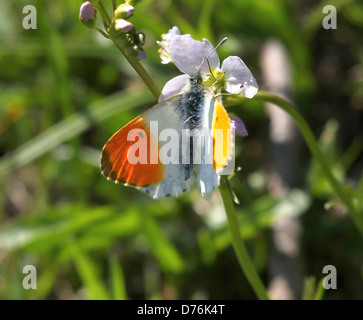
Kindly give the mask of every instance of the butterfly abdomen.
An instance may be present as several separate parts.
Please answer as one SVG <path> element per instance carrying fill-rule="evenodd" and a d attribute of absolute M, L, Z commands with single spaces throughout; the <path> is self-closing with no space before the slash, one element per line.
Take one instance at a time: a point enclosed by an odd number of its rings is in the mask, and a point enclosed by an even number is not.
<path fill-rule="evenodd" d="M 181 113 L 183 121 L 183 128 L 189 130 L 191 135 L 189 139 L 189 148 L 188 163 L 184 163 L 184 177 L 187 181 L 191 176 L 195 165 L 194 160 L 194 155 L 197 151 L 193 149 L 199 146 L 194 144 L 194 142 L 196 131 L 194 130 L 200 130 L 203 122 L 203 117 L 204 93 L 205 87 L 198 82 L 198 78 L 200 80 L 197 76 L 190 76 L 189 80 L 184 91 L 182 95 L 181 104 Z"/>

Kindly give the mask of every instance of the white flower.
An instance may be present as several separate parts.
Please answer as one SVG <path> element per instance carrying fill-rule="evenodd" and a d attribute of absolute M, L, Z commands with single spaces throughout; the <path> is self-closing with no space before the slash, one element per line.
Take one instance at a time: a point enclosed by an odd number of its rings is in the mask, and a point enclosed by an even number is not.
<path fill-rule="evenodd" d="M 220 67 L 220 61 L 216 51 L 213 52 L 214 47 L 209 40 L 205 39 L 201 42 L 193 39 L 190 34 L 182 35 L 177 27 L 173 27 L 163 38 L 161 43 L 170 54 L 169 56 L 164 50 L 160 50 L 162 63 L 165 64 L 173 61 L 177 67 L 184 75 L 178 76 L 167 82 L 162 91 L 159 102 L 177 93 L 181 92 L 188 78 L 191 69 L 197 67 L 201 67 L 200 72 L 204 82 L 211 85 L 217 80 L 223 84 L 225 90 L 230 93 L 235 94 L 242 93 L 246 98 L 251 98 L 258 92 L 258 86 L 256 81 L 249 69 L 239 57 L 233 56 L 226 58 Z M 220 91 L 221 88 L 217 86 L 215 91 Z M 208 56 L 207 62 L 202 61 Z"/>

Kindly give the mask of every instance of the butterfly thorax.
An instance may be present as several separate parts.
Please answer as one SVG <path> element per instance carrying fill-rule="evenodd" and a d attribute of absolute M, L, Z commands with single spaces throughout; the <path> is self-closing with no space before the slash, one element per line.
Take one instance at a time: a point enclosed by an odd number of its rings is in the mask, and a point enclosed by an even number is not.
<path fill-rule="evenodd" d="M 183 89 L 182 100 L 181 102 L 182 116 L 184 123 L 184 127 L 192 130 L 197 128 L 200 126 L 202 119 L 202 110 L 204 102 L 204 92 L 206 87 L 202 85 L 203 80 L 198 70 L 192 70 L 186 85 Z"/>

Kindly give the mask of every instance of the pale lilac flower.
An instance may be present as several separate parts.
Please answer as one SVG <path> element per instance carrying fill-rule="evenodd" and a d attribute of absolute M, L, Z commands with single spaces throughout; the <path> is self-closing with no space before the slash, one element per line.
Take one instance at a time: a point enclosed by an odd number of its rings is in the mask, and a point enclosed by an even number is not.
<path fill-rule="evenodd" d="M 213 84 L 216 80 L 222 84 L 227 92 L 234 94 L 242 93 L 246 98 L 251 98 L 258 92 L 258 86 L 256 81 L 249 69 L 239 57 L 235 56 L 231 56 L 225 59 L 221 66 L 218 55 L 216 51 L 210 54 L 213 51 L 214 47 L 209 40 L 205 39 L 201 42 L 193 39 L 190 34 L 182 35 L 177 27 L 173 27 L 167 34 L 163 36 L 163 40 L 161 43 L 170 54 L 170 56 L 166 54 L 164 50 L 160 50 L 162 63 L 168 63 L 172 60 L 177 67 L 184 75 L 171 79 L 163 88 L 159 101 L 161 101 L 176 93 L 181 92 L 188 78 L 191 69 L 197 67 L 201 67 L 201 75 L 205 83 L 209 86 Z M 214 89 L 219 94 L 221 87 L 217 85 Z M 209 55 L 207 62 L 202 63 L 204 58 Z"/>
<path fill-rule="evenodd" d="M 224 73 L 225 77 L 225 87 L 226 91 L 235 94 L 240 92 L 247 98 L 253 98 L 256 94 L 258 90 L 257 82 L 248 68 L 242 60 L 242 59 L 237 56 L 230 56 L 223 61 L 221 69 Z"/>
<path fill-rule="evenodd" d="M 187 74 L 183 74 L 175 77 L 168 81 L 164 86 L 158 100 L 160 102 L 168 98 L 181 92 L 182 90 L 186 84 L 189 77 Z"/>
<path fill-rule="evenodd" d="M 244 136 L 248 136 L 248 133 L 246 128 L 243 122 L 240 118 L 235 116 L 234 118 L 233 116 L 230 122 L 230 128 L 234 131 L 236 135 Z"/>
<path fill-rule="evenodd" d="M 96 11 L 91 2 L 89 1 L 87 1 L 83 3 L 80 8 L 80 19 L 86 21 L 90 20 L 94 18 L 95 18 Z"/>
<path fill-rule="evenodd" d="M 163 35 L 162 34 L 162 39 L 161 43 L 166 50 L 169 51 L 169 47 L 170 41 L 175 35 L 180 35 L 180 30 L 177 28 L 179 27 L 174 26 L 173 28 L 169 30 L 167 34 Z M 160 56 L 161 58 L 161 62 L 162 64 L 166 64 L 172 61 L 170 56 L 167 53 L 167 52 L 161 49 L 159 49 Z"/>

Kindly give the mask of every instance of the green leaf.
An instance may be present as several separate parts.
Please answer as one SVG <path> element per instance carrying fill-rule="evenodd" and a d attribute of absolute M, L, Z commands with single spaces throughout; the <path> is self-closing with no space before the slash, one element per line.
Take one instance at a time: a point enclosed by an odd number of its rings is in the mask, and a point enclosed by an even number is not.
<path fill-rule="evenodd" d="M 311 276 L 307 278 L 306 277 L 305 281 L 302 299 L 305 300 L 322 300 L 324 294 L 323 279 L 321 279 L 317 284 L 316 282 L 316 278 L 313 276 Z"/>
<path fill-rule="evenodd" d="M 96 264 L 78 245 L 74 239 L 70 239 L 68 242 L 68 249 L 71 255 L 73 262 L 82 282 L 85 287 L 90 298 L 96 300 L 105 300 L 109 299 L 109 296 L 103 282 Z"/>
<path fill-rule="evenodd" d="M 312 276 L 305 279 L 304 287 L 302 299 L 305 300 L 313 300 L 314 293 L 315 289 L 316 281 L 315 277 Z"/>
<path fill-rule="evenodd" d="M 10 225 L 3 225 L 0 230 L 0 249 L 11 250 L 18 250 L 27 247 L 27 250 L 46 251 L 63 244 L 64 238 L 68 236 L 87 229 L 94 224 L 97 224 L 106 219 L 114 213 L 115 209 L 111 207 L 102 207 L 90 208 L 77 205 L 71 206 L 64 206 L 48 211 L 46 216 L 21 219 Z"/>
<path fill-rule="evenodd" d="M 180 255 L 174 246 L 166 237 L 162 232 L 158 225 L 152 217 L 146 214 L 144 214 L 140 219 L 143 231 L 149 241 L 153 255 L 158 262 L 160 266 L 165 272 L 178 273 L 182 272 L 184 268 L 184 262 Z"/>
<path fill-rule="evenodd" d="M 129 93 L 125 91 L 113 95 L 107 98 L 101 100 L 91 105 L 86 111 L 76 113 L 54 125 L 36 137 L 21 146 L 11 153 L 0 159 L 0 177 L 12 170 L 18 167 L 25 165 L 51 150 L 63 142 L 80 134 L 90 127 L 90 126 L 103 121 L 113 116 L 118 113 L 152 101 L 151 95 L 145 90 L 134 93 Z"/>
<path fill-rule="evenodd" d="M 110 277 L 112 292 L 112 298 L 116 300 L 126 300 L 127 296 L 125 284 L 124 277 L 120 262 L 115 254 L 110 254 L 109 258 L 110 272 Z"/>
<path fill-rule="evenodd" d="M 333 174 L 340 183 L 343 184 L 345 175 L 344 168 L 338 160 L 338 155 L 336 141 L 337 143 L 337 137 L 339 126 L 337 120 L 329 120 L 326 124 L 322 133 L 319 139 L 319 144 L 322 151 L 331 169 Z M 308 179 L 311 186 L 312 193 L 317 196 L 322 198 L 326 198 L 335 195 L 335 191 L 332 187 L 329 181 L 326 177 L 323 171 L 321 170 L 320 163 L 318 163 L 317 159 L 313 158 L 311 162 L 310 169 L 308 175 Z"/>

